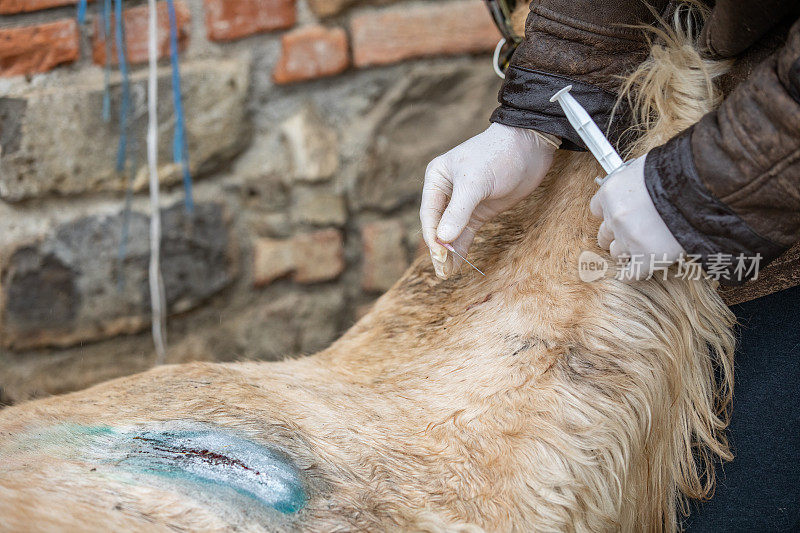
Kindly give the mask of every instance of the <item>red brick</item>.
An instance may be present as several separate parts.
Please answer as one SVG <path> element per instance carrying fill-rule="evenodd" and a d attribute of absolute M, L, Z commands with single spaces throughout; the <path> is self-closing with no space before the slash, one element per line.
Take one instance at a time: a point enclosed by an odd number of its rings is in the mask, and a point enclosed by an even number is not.
<path fill-rule="evenodd" d="M 309 5 L 313 13 L 317 16 L 323 18 L 339 14 L 342 11 L 356 2 L 356 0 L 309 0 Z"/>
<path fill-rule="evenodd" d="M 224 41 L 237 39 L 258 33 L 287 28 L 293 26 L 296 20 L 296 13 L 295 0 L 205 0 L 206 20 L 206 26 L 208 38 L 213 41 Z"/>
<path fill-rule="evenodd" d="M 365 4 L 386 4 L 401 1 L 399 0 L 312 0 L 308 0 L 311 10 L 317 17 L 324 18 L 337 15 L 350 8 Z"/>
<path fill-rule="evenodd" d="M 362 237 L 364 249 L 362 280 L 362 287 L 368 291 L 386 291 L 401 277 L 408 265 L 406 251 L 403 242 L 404 229 L 402 223 L 398 220 L 384 220 L 366 224 L 362 229 Z"/>
<path fill-rule="evenodd" d="M 36 11 L 50 8 L 77 4 L 77 0 L 0 0 L 0 14 L 11 14 Z"/>
<path fill-rule="evenodd" d="M 338 230 L 328 229 L 311 233 L 299 235 L 292 239 L 294 247 L 293 252 L 295 260 L 295 270 L 293 278 L 297 283 L 311 283 L 325 281 L 334 279 L 341 274 L 345 266 L 342 234 Z"/>
<path fill-rule="evenodd" d="M 294 270 L 295 266 L 292 243 L 289 239 L 281 240 L 262 238 L 256 241 L 254 245 L 253 282 L 255 286 L 263 286 L 289 274 Z"/>
<path fill-rule="evenodd" d="M 124 10 L 123 15 L 126 49 L 128 62 L 133 64 L 146 62 L 148 58 L 148 25 L 149 9 L 147 5 L 143 5 Z M 170 29 L 167 3 L 163 1 L 157 3 L 158 39 L 158 50 L 159 58 L 167 56 L 169 52 L 169 35 Z M 181 1 L 175 1 L 175 8 L 179 50 L 184 50 L 188 44 L 189 38 L 191 16 L 187 5 Z M 105 40 L 101 38 L 103 33 L 99 17 L 95 22 L 93 49 L 93 59 L 96 64 L 105 64 L 106 49 Z M 118 55 L 116 45 L 116 36 L 113 32 L 115 23 L 112 19 L 111 64 L 118 65 Z"/>
<path fill-rule="evenodd" d="M 351 29 L 354 64 L 360 67 L 392 63 L 411 58 L 468 53 L 488 52 L 495 47 L 500 37 L 482 0 L 460 0 L 433 5 L 421 5 L 375 11 L 354 16 L 351 22 Z"/>
<path fill-rule="evenodd" d="M 289 32 L 282 36 L 282 52 L 273 74 L 274 82 L 281 84 L 308 80 L 342 73 L 349 65 L 349 57 L 347 35 L 343 28 L 327 28 L 316 25 L 302 28 Z"/>
<path fill-rule="evenodd" d="M 4 29 L 0 29 L 0 76 L 8 76 L 23 75 L 46 72 L 61 64 L 72 62 L 80 58 L 78 25 L 74 19 L 66 19 L 55 22 L 32 26 Z"/>
<path fill-rule="evenodd" d="M 255 286 L 263 286 L 290 274 L 294 281 L 300 283 L 313 283 L 335 279 L 341 274 L 345 266 L 342 233 L 334 228 L 310 233 L 300 234 L 288 239 L 279 240 L 266 238 L 258 239 L 254 245 L 253 282 Z"/>

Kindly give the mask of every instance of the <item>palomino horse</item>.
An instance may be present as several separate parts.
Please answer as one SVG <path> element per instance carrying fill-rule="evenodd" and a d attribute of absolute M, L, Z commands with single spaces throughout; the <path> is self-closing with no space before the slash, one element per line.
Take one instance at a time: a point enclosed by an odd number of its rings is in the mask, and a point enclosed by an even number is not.
<path fill-rule="evenodd" d="M 587 209 L 600 169 L 587 153 L 560 153 L 547 180 L 533 195 L 482 231 L 470 256 L 486 273 L 485 279 L 468 269 L 446 281 L 436 279 L 428 262 L 420 258 L 364 318 L 327 350 L 306 358 L 275 363 L 195 364 L 161 367 L 75 393 L 23 404 L 0 411 L 0 518 L 3 530 L 181 530 L 306 531 L 385 530 L 459 531 L 673 530 L 683 497 L 706 497 L 714 487 L 710 460 L 730 456 L 722 433 L 730 396 L 733 344 L 732 315 L 707 280 L 657 279 L 627 285 L 608 276 L 592 283 L 579 281 L 577 259 L 582 251 L 601 252 L 594 241 L 598 224 Z M 667 33 L 628 84 L 644 128 L 635 151 L 642 153 L 696 120 L 717 103 L 711 81 L 721 67 L 702 61 L 684 34 Z"/>

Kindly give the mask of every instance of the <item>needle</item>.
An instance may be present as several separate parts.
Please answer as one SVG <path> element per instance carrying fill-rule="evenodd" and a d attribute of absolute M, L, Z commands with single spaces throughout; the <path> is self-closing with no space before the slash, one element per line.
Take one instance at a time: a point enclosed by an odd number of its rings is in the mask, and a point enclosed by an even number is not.
<path fill-rule="evenodd" d="M 483 276 L 486 277 L 486 275 L 465 257 L 455 250 L 453 246 L 447 243 L 442 242 L 437 239 L 436 242 L 455 254 Z"/>

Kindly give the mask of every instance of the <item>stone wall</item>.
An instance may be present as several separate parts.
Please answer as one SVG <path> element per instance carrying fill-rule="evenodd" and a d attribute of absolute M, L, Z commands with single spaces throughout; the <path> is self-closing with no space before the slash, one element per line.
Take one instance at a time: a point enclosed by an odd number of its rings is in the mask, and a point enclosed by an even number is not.
<path fill-rule="evenodd" d="M 164 276 L 169 310 L 168 361 L 274 359 L 321 350 L 365 312 L 373 300 L 392 285 L 420 249 L 417 209 L 426 162 L 486 127 L 499 85 L 488 56 L 499 38 L 481 0 L 380 1 L 339 0 L 176 0 L 186 123 L 196 205 L 191 215 L 184 208 L 180 169 L 171 163 L 173 112 L 168 60 L 161 67 L 159 85 Z M 147 5 L 125 0 L 126 45 L 131 63 L 130 172 L 115 173 L 121 88 L 114 47 L 105 44 L 94 1 L 85 26 L 75 22 L 75 0 L 0 0 L 0 403 L 71 390 L 151 367 L 155 360 L 149 332 L 147 175 L 144 154 Z M 110 121 L 102 119 L 105 88 L 103 66 L 110 49 L 112 68 L 109 93 Z M 166 3 L 159 4 L 161 57 L 168 55 Z"/>

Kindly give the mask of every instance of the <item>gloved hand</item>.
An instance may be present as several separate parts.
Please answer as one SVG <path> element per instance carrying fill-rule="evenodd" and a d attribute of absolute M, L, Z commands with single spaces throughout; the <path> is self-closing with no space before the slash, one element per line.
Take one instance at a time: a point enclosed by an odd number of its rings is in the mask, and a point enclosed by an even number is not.
<path fill-rule="evenodd" d="M 558 142 L 534 131 L 492 123 L 488 129 L 433 160 L 427 167 L 420 211 L 423 238 L 429 248 L 437 276 L 446 280 L 463 262 L 436 242 L 437 236 L 440 241 L 451 244 L 461 255 L 466 256 L 476 233 L 482 225 L 498 214 L 510 208 L 527 196 L 540 184 L 551 164 Z"/>
<path fill-rule="evenodd" d="M 590 205 L 591 212 L 596 216 L 604 218 L 598 233 L 598 242 L 601 247 L 610 251 L 613 258 L 619 262 L 627 256 L 631 258 L 620 273 L 623 280 L 645 279 L 652 273 L 655 267 L 665 267 L 677 261 L 684 251 L 660 216 L 651 199 L 644 180 L 644 165 L 646 156 L 642 156 L 620 169 L 612 173 L 592 199 Z"/>

